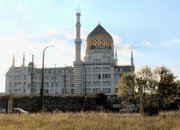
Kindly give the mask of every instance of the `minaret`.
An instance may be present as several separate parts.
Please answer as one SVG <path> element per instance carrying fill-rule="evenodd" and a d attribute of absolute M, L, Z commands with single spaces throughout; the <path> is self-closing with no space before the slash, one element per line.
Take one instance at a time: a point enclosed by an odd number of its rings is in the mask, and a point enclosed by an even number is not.
<path fill-rule="evenodd" d="M 117 67 L 118 63 L 117 52 L 117 48 L 115 48 L 115 64 Z"/>
<path fill-rule="evenodd" d="M 25 53 L 23 53 L 23 58 L 22 63 L 22 67 L 25 67 Z"/>
<path fill-rule="evenodd" d="M 131 65 L 133 69 L 133 73 L 135 70 L 135 68 L 133 55 L 133 50 L 131 50 Z"/>
<path fill-rule="evenodd" d="M 80 16 L 81 16 L 79 8 L 77 9 L 76 18 L 76 37 L 74 41 L 75 43 L 75 61 L 73 62 L 74 66 L 74 92 L 72 93 L 77 94 L 82 94 L 82 69 L 83 63 L 81 59 L 81 45 L 82 39 L 80 37 L 80 26 L 81 28 L 80 20 Z"/>
<path fill-rule="evenodd" d="M 12 67 L 15 67 L 15 55 L 14 53 L 12 63 Z"/>
<path fill-rule="evenodd" d="M 134 61 L 133 54 L 133 50 L 131 50 L 131 66 L 134 66 Z"/>
<path fill-rule="evenodd" d="M 76 32 L 75 45 L 76 49 L 75 47 L 75 60 L 81 60 L 81 45 L 82 39 L 80 37 L 80 30 L 81 26 L 80 21 L 80 16 L 81 16 L 79 8 L 77 9 L 76 18 Z"/>
<path fill-rule="evenodd" d="M 32 60 L 31 73 L 31 95 L 35 95 L 36 93 L 36 91 L 34 83 L 34 55 L 32 53 Z"/>

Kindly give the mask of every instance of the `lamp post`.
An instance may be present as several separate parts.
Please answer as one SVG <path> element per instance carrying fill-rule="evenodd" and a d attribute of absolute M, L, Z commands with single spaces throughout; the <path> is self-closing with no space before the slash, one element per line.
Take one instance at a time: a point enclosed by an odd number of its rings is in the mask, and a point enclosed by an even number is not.
<path fill-rule="evenodd" d="M 52 46 L 48 46 L 46 47 L 45 47 L 43 51 L 42 64 L 42 72 L 41 77 L 42 75 L 41 88 L 41 92 L 40 90 L 41 98 L 41 109 L 44 113 L 45 106 L 44 108 L 44 62 L 45 54 L 45 50 L 50 47 L 54 47 Z"/>

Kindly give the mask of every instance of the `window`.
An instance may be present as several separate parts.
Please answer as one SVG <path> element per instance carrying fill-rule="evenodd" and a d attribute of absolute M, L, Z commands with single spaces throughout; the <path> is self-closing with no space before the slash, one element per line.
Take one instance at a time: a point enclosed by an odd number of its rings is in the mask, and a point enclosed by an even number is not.
<path fill-rule="evenodd" d="M 44 92 L 45 94 L 49 94 L 49 90 L 47 89 L 45 89 Z"/>
<path fill-rule="evenodd" d="M 31 87 L 31 84 L 28 84 L 28 89 L 32 88 Z"/>
<path fill-rule="evenodd" d="M 54 87 L 54 83 L 52 81 L 51 83 L 51 87 Z"/>
<path fill-rule="evenodd" d="M 26 75 L 24 75 L 24 80 L 26 80 Z"/>
<path fill-rule="evenodd" d="M 112 75 L 108 74 L 108 78 L 110 78 L 110 76 Z"/>
<path fill-rule="evenodd" d="M 123 68 L 120 68 L 121 73 L 123 70 Z"/>
<path fill-rule="evenodd" d="M 58 82 L 55 82 L 55 86 L 58 87 Z"/>
<path fill-rule="evenodd" d="M 101 74 L 98 74 L 98 79 L 101 79 Z"/>
<path fill-rule="evenodd" d="M 9 87 L 12 87 L 12 83 L 10 81 Z"/>
<path fill-rule="evenodd" d="M 102 76 L 103 80 L 105 78 L 105 74 L 103 74 Z"/>

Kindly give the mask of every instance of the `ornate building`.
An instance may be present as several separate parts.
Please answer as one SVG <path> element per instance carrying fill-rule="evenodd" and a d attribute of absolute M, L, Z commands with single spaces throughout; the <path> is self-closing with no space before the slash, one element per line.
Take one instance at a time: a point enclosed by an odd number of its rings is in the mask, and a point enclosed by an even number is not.
<path fill-rule="evenodd" d="M 133 52 L 131 52 L 131 61 L 130 65 L 124 66 L 119 66 L 117 62 L 118 60 L 117 56 L 117 52 L 114 48 L 113 38 L 99 23 L 91 33 L 87 36 L 86 45 L 86 51 L 85 56 L 83 62 L 81 59 L 81 42 L 82 44 L 81 33 L 80 13 L 79 10 L 76 14 L 76 37 L 74 41 L 75 43 L 75 60 L 73 63 L 74 67 L 68 66 L 70 67 L 54 68 L 44 68 L 44 95 L 52 95 L 56 96 L 63 95 L 87 95 L 102 92 L 108 95 L 116 95 L 118 89 L 117 84 L 119 80 L 122 73 L 129 72 L 134 72 L 135 68 L 133 57 Z M 25 56 L 23 56 L 23 62 L 21 67 L 15 67 L 15 57 L 13 58 L 13 62 L 12 67 L 10 67 L 6 75 L 6 93 L 8 94 L 10 93 L 18 95 L 39 95 L 41 88 L 41 75 L 42 69 L 34 67 L 34 61 L 30 62 L 28 66 L 25 66 Z"/>

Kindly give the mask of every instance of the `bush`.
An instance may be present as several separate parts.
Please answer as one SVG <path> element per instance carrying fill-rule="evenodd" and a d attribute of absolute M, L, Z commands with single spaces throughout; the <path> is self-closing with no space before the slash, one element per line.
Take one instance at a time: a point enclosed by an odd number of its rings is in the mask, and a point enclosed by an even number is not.
<path fill-rule="evenodd" d="M 142 115 L 149 116 L 155 116 L 159 114 L 159 110 L 158 107 L 154 107 L 154 106 L 149 105 L 147 106 L 143 106 L 145 107 L 141 108 L 141 111 L 140 111 Z"/>
<path fill-rule="evenodd" d="M 106 105 L 107 97 L 104 93 L 100 93 L 96 94 L 96 104 L 101 106 L 105 106 Z"/>
<path fill-rule="evenodd" d="M 142 115 L 153 116 L 155 116 L 159 114 L 159 107 L 157 97 L 157 95 L 151 94 L 152 95 L 144 94 L 142 98 L 141 96 L 140 112 Z"/>

